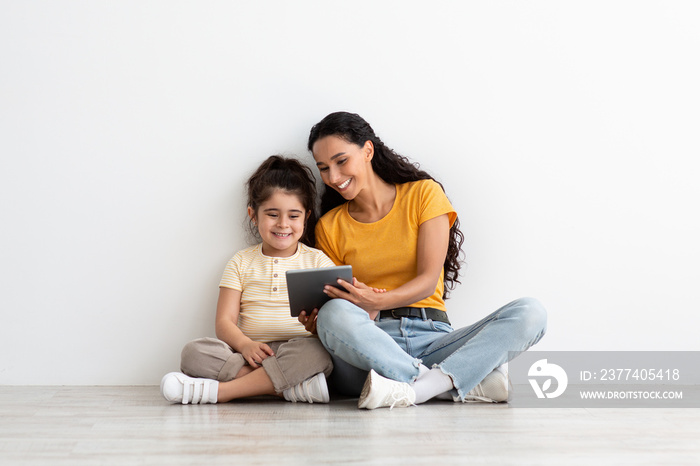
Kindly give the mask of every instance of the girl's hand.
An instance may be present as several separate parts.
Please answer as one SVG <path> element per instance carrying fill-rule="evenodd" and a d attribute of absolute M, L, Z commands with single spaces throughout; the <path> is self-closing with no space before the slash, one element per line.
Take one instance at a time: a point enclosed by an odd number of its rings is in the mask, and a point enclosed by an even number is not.
<path fill-rule="evenodd" d="M 252 341 L 246 343 L 240 348 L 240 352 L 251 367 L 257 369 L 267 357 L 274 356 L 274 353 L 268 345 L 264 343 L 250 340 Z"/>
<path fill-rule="evenodd" d="M 318 309 L 314 309 L 309 316 L 306 315 L 306 311 L 302 311 L 298 317 L 298 321 L 304 325 L 305 329 L 309 332 L 313 334 L 317 334 L 316 323 L 317 318 L 318 314 Z"/>
<path fill-rule="evenodd" d="M 339 279 L 337 283 L 347 290 L 346 292 L 332 286 L 325 286 L 324 291 L 330 298 L 340 298 L 349 301 L 368 312 L 370 316 L 383 308 L 380 297 L 387 291 L 385 289 L 381 289 L 370 287 L 353 277 L 353 283 L 351 284 L 345 280 Z"/>

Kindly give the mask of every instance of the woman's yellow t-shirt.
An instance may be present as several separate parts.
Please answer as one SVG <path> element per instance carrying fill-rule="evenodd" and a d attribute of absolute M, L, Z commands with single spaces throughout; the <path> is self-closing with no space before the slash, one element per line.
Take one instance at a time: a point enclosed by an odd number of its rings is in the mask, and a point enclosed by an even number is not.
<path fill-rule="evenodd" d="M 391 290 L 397 288 L 415 278 L 417 274 L 417 243 L 419 226 L 426 221 L 444 214 L 448 214 L 451 227 L 456 219 L 457 214 L 439 184 L 432 180 L 421 180 L 396 185 L 396 198 L 390 212 L 379 221 L 371 223 L 362 223 L 352 218 L 348 212 L 348 203 L 339 206 L 325 214 L 319 221 L 316 227 L 316 247 L 325 252 L 336 265 L 352 265 L 354 277 L 369 286 Z M 413 307 L 428 307 L 446 310 L 443 298 L 444 284 L 444 270 L 432 296 L 411 305 Z"/>

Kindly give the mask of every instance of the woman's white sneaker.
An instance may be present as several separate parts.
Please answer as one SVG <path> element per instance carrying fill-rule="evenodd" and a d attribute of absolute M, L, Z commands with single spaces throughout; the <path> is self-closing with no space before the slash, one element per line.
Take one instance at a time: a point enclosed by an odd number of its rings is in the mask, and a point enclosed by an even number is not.
<path fill-rule="evenodd" d="M 314 376 L 306 380 L 295 386 L 283 391 L 283 395 L 286 400 L 293 402 L 322 403 L 328 403 L 330 399 L 326 379 L 324 373 L 319 373 Z"/>
<path fill-rule="evenodd" d="M 478 385 L 468 392 L 463 402 L 486 402 L 495 403 L 508 401 L 509 391 L 509 377 L 506 369 L 503 364 L 487 375 Z M 454 401 L 459 401 L 459 397 Z"/>
<path fill-rule="evenodd" d="M 172 403 L 193 404 L 217 403 L 218 381 L 212 379 L 194 378 L 178 372 L 172 372 L 165 375 L 161 381 L 160 387 L 161 393 L 167 401 Z"/>
<path fill-rule="evenodd" d="M 414 389 L 407 383 L 395 381 L 381 376 L 372 369 L 368 375 L 362 390 L 358 403 L 358 408 L 370 409 L 374 409 L 382 407 L 388 407 L 392 409 L 395 407 L 405 407 L 414 406 L 416 397 Z"/>

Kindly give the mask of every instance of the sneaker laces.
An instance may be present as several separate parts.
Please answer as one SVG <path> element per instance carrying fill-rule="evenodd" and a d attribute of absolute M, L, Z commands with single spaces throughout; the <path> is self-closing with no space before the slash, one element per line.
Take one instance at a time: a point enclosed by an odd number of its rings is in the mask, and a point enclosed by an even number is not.
<path fill-rule="evenodd" d="M 401 383 L 403 384 L 396 384 L 393 389 L 390 396 L 394 402 L 390 405 L 390 410 L 397 405 L 400 407 L 407 407 L 412 405 L 415 406 L 415 403 L 411 402 L 411 399 L 409 390 L 412 390 L 410 385 Z"/>

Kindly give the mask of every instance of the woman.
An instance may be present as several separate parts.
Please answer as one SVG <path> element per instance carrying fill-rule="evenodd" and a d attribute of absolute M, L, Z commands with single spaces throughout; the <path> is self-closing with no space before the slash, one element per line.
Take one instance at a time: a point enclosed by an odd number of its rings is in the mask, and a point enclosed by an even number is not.
<path fill-rule="evenodd" d="M 311 129 L 308 144 L 326 187 L 322 200 L 323 215 L 316 228 L 316 245 L 336 263 L 353 265 L 354 283 L 339 281 L 346 291 L 327 286 L 325 291 L 332 299 L 319 310 L 299 317 L 309 331 L 316 332 L 333 358 L 335 369 L 331 382 L 341 392 L 352 395 L 360 394 L 359 407 L 370 409 L 418 404 L 435 397 L 457 401 L 507 401 L 508 377 L 501 365 L 539 341 L 545 332 L 546 312 L 538 301 L 528 298 L 512 302 L 471 326 L 456 330 L 450 326 L 444 301 L 446 290 L 458 283 L 460 250 L 463 240 L 456 214 L 440 185 L 425 172 L 384 145 L 367 122 L 356 114 L 337 112 L 329 115 Z"/>

